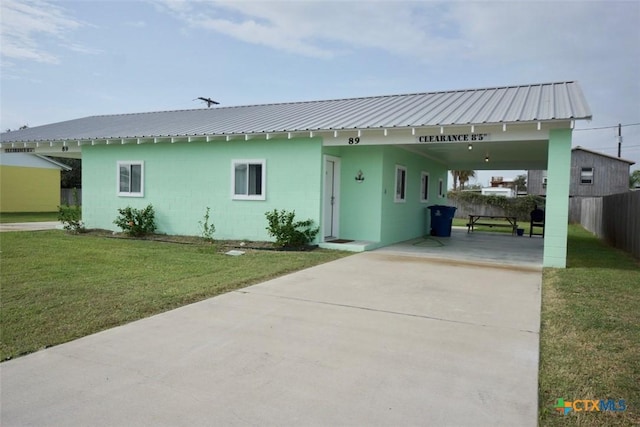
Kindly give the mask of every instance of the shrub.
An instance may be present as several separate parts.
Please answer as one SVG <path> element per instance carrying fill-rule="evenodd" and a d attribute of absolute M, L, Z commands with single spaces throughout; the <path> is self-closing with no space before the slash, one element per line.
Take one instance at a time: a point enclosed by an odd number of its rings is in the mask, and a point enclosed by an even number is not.
<path fill-rule="evenodd" d="M 74 204 L 72 205 L 66 204 L 58 207 L 58 220 L 62 222 L 64 230 L 74 233 L 80 233 L 85 231 L 85 227 L 81 219 L 81 208 L 78 203 L 78 196 L 77 189 L 74 188 L 73 195 Z"/>
<path fill-rule="evenodd" d="M 141 210 L 129 207 L 129 206 L 123 209 L 117 209 L 120 215 L 114 222 L 117 226 L 121 228 L 123 232 L 131 236 L 143 236 L 152 233 L 156 230 L 155 219 L 155 213 L 152 204 Z"/>
<path fill-rule="evenodd" d="M 279 211 L 275 209 L 272 211 L 264 213 L 269 224 L 266 228 L 270 236 L 275 237 L 275 246 L 285 248 L 299 248 L 308 245 L 315 237 L 319 231 L 318 227 L 312 229 L 313 220 L 310 219 L 303 221 L 294 222 L 295 211 L 289 212 L 283 210 Z"/>
<path fill-rule="evenodd" d="M 213 223 L 209 224 L 210 214 L 210 208 L 206 206 L 206 210 L 203 219 L 203 221 L 199 221 L 201 231 L 201 235 L 204 240 L 208 241 L 213 242 L 213 235 L 215 232 L 215 226 Z"/>

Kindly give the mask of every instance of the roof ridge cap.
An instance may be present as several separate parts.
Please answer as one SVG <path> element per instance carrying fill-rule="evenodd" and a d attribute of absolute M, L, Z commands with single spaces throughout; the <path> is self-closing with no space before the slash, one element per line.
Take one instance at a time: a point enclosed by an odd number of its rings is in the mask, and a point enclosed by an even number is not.
<path fill-rule="evenodd" d="M 484 91 L 513 88 L 520 88 L 536 86 L 552 85 L 576 83 L 576 81 L 557 81 L 555 82 L 518 84 L 477 88 L 442 90 L 395 94 L 377 95 L 311 100 L 259 103 L 238 105 L 222 106 L 211 108 L 201 108 L 175 109 L 126 113 L 93 115 L 84 118 L 99 117 L 108 117 L 127 116 L 139 114 L 155 114 L 179 112 L 202 111 L 212 111 L 239 108 L 244 108 L 274 106 L 300 104 L 309 104 L 327 102 L 335 102 L 368 99 L 415 96 L 478 91 Z"/>

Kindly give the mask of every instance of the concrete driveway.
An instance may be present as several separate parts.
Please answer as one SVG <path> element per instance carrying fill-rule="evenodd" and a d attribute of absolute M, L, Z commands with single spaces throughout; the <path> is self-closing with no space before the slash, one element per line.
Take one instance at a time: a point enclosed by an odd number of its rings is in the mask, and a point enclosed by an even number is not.
<path fill-rule="evenodd" d="M 87 426 L 190 425 L 399 426 L 535 426 L 537 422 L 537 375 L 541 270 L 468 265 L 386 253 L 365 252 L 119 327 L 1 364 L 2 393 L 1 424 L 5 426 Z"/>

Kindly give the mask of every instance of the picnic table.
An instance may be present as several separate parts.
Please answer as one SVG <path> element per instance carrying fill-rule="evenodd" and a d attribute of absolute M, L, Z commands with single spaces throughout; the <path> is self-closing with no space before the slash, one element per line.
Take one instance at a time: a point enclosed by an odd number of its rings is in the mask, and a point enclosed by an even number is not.
<path fill-rule="evenodd" d="M 512 229 L 512 234 L 516 235 L 518 226 L 517 225 L 517 217 L 511 216 L 502 216 L 480 215 L 471 215 L 470 213 L 468 223 L 466 224 L 468 228 L 468 232 L 473 232 L 476 225 L 480 226 L 497 227 L 508 227 Z M 497 221 L 503 221 L 501 222 L 495 222 Z"/>

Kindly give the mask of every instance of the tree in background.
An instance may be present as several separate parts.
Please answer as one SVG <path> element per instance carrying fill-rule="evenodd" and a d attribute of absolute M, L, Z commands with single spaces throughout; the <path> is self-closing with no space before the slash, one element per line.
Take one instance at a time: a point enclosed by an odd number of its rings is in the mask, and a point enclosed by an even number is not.
<path fill-rule="evenodd" d="M 515 179 L 513 181 L 516 191 L 527 191 L 527 175 L 523 174 L 519 175 L 517 175 Z"/>
<path fill-rule="evenodd" d="M 460 190 L 465 190 L 465 185 L 469 180 L 470 178 L 475 177 L 475 171 L 471 170 L 452 170 L 451 172 L 453 179 L 453 189 L 454 191 L 458 189 L 458 181 L 460 185 Z"/>
<path fill-rule="evenodd" d="M 81 188 L 82 186 L 81 178 L 82 172 L 82 163 L 81 159 L 65 158 L 55 157 L 51 158 L 60 163 L 64 164 L 72 168 L 71 170 L 67 171 L 61 171 L 61 188 Z"/>
<path fill-rule="evenodd" d="M 450 170 L 453 180 L 453 191 L 456 191 L 458 186 L 458 171 L 452 170 L 451 172 Z"/>
<path fill-rule="evenodd" d="M 460 184 L 460 189 L 463 190 L 465 189 L 465 185 L 470 179 L 471 178 L 475 178 L 475 171 L 473 170 L 462 170 L 458 171 L 455 171 L 458 173 L 458 177 Z"/>
<path fill-rule="evenodd" d="M 640 169 L 639 169 L 632 172 L 629 179 L 630 188 L 636 188 L 640 187 Z"/>

